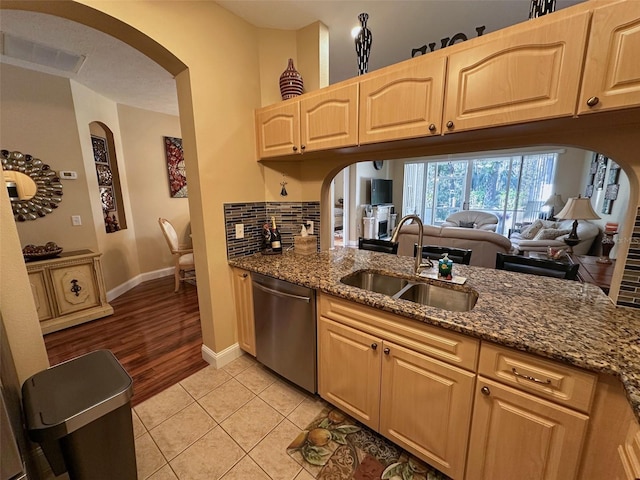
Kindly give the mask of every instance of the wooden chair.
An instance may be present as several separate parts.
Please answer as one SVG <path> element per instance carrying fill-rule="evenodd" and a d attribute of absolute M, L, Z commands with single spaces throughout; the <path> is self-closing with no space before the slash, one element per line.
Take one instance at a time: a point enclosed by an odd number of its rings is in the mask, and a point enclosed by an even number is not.
<path fill-rule="evenodd" d="M 496 269 L 532 274 L 542 276 L 547 276 L 570 280 L 576 280 L 579 267 L 579 264 L 573 264 L 560 262 L 552 260 L 541 259 L 516 255 L 503 254 L 498 252 L 496 259 Z"/>
<path fill-rule="evenodd" d="M 446 252 L 449 258 L 455 263 L 460 264 L 469 265 L 471 260 L 472 250 L 450 247 L 446 247 L 431 245 L 426 245 L 422 247 L 422 258 L 428 258 L 432 260 L 440 260 Z M 414 257 L 416 257 L 418 245 L 414 243 Z"/>
<path fill-rule="evenodd" d="M 380 252 L 393 254 L 397 254 L 399 243 L 376 239 L 365 239 L 360 236 L 358 244 L 359 249 L 375 251 Z"/>
<path fill-rule="evenodd" d="M 175 292 L 179 292 L 180 282 L 190 279 L 195 279 L 195 266 L 194 262 L 193 249 L 188 249 L 180 248 L 177 234 L 174 228 L 170 222 L 163 218 L 159 218 L 158 221 L 168 245 L 174 260 Z"/>

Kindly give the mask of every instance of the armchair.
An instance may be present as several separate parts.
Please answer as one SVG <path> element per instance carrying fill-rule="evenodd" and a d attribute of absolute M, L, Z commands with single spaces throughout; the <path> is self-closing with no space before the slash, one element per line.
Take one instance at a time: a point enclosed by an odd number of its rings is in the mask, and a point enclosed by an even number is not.
<path fill-rule="evenodd" d="M 190 279 L 195 279 L 195 266 L 193 253 L 193 249 L 188 249 L 180 248 L 177 234 L 172 224 L 167 220 L 159 217 L 158 222 L 174 259 L 175 292 L 179 292 L 180 282 Z"/>

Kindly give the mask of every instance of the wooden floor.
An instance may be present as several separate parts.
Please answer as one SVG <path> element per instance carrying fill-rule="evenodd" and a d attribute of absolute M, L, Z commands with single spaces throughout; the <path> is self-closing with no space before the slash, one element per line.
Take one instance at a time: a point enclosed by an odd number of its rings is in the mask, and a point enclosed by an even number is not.
<path fill-rule="evenodd" d="M 98 349 L 108 349 L 115 355 L 133 380 L 133 390 L 132 407 L 138 404 L 208 365 L 201 357 L 202 338 L 196 286 L 184 282 L 179 292 L 174 294 L 174 276 L 169 276 L 143 283 L 110 302 L 115 311 L 113 315 L 45 335 L 44 339 L 51 366 L 61 362 Z"/>

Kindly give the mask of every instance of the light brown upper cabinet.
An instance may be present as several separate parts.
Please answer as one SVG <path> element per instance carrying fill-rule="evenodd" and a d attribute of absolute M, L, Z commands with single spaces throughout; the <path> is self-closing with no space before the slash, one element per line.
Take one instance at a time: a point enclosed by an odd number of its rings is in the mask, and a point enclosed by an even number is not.
<path fill-rule="evenodd" d="M 504 30 L 503 35 L 476 38 L 465 47 L 449 56 L 443 127 L 444 133 L 574 115 L 581 77 L 583 54 L 585 47 L 590 12 L 570 13 L 559 11 L 552 15 L 532 20 Z"/>
<path fill-rule="evenodd" d="M 358 85 L 354 81 L 346 85 L 341 84 L 329 87 L 300 98 L 300 113 L 301 151 L 314 151 L 332 148 L 354 146 L 358 144 Z"/>
<path fill-rule="evenodd" d="M 359 138 L 360 144 L 366 144 L 394 140 L 441 134 L 441 124 L 446 62 L 446 56 L 437 51 L 407 62 L 366 75 L 360 82 L 360 117 Z"/>
<path fill-rule="evenodd" d="M 594 10 L 585 63 L 585 72 L 578 110 L 579 114 L 640 106 L 640 4 L 636 1 L 626 1 L 601 7 Z"/>
<path fill-rule="evenodd" d="M 298 101 L 289 100 L 281 104 L 277 104 L 256 110 L 256 124 L 257 154 L 258 158 L 263 158 L 274 157 L 293 154 L 298 152 L 300 143 L 300 137 L 299 120 L 300 114 Z"/>
<path fill-rule="evenodd" d="M 256 110 L 257 158 L 279 157 L 326 149 L 353 146 L 358 145 L 358 84 L 352 81 L 346 84 L 340 84 L 322 89 L 302 96 L 298 99 L 286 101 L 282 103 Z"/>

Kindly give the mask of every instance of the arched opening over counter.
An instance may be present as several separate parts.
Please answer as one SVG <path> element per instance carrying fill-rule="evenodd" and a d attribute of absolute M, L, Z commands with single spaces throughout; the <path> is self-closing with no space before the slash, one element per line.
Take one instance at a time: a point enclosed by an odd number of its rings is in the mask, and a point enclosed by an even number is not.
<path fill-rule="evenodd" d="M 612 159 L 624 170 L 629 182 L 629 196 L 628 206 L 618 237 L 617 263 L 611 285 L 610 298 L 617 299 L 629 248 L 633 241 L 632 234 L 637 212 L 639 189 L 638 172 L 640 165 L 636 153 L 640 147 L 640 139 L 637 134 L 640 123 L 640 112 L 637 108 L 612 112 L 606 112 L 574 118 L 555 119 L 512 126 L 500 127 L 446 135 L 350 148 L 341 150 L 329 160 L 324 157 L 325 175 L 321 193 L 321 249 L 330 248 L 333 233 L 331 229 L 331 184 L 334 177 L 345 167 L 361 161 L 385 160 L 398 161 L 411 158 L 510 149 L 526 148 L 552 145 L 579 148 L 603 154 Z"/>

